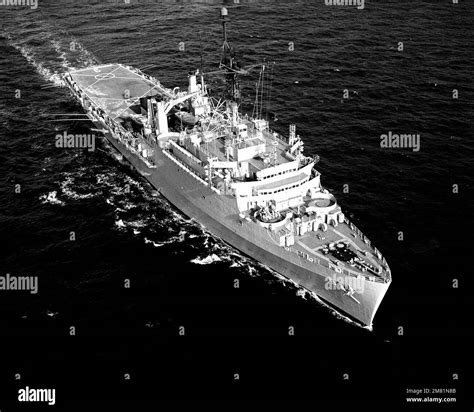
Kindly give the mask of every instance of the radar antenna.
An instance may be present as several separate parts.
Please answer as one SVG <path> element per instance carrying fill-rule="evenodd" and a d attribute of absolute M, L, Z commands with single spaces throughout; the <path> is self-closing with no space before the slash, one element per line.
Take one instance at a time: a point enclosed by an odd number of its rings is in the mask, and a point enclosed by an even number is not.
<path fill-rule="evenodd" d="M 224 69 L 225 72 L 226 84 L 225 98 L 232 101 L 239 102 L 241 97 L 238 79 L 238 72 L 240 68 L 235 58 L 235 51 L 233 47 L 231 47 L 227 41 L 227 21 L 228 10 L 224 6 L 221 10 L 222 23 L 223 29 L 223 47 L 222 45 L 223 52 L 220 63 L 219 69 Z"/>

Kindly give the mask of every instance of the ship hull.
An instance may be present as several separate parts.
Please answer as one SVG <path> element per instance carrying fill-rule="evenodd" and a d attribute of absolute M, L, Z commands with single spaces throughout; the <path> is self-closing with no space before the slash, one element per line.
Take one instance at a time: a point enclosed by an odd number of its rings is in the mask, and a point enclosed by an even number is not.
<path fill-rule="evenodd" d="M 317 270 L 314 265 L 301 256 L 278 245 L 263 231 L 256 230 L 255 224 L 240 220 L 235 200 L 230 196 L 217 194 L 199 182 L 158 148 L 155 151 L 156 168 L 150 168 L 136 155 L 128 150 L 123 143 L 116 139 L 108 132 L 106 136 L 109 142 L 173 205 L 183 213 L 201 224 L 211 233 L 250 257 L 269 267 L 283 276 L 316 295 L 339 312 L 365 326 L 372 327 L 373 318 L 391 282 L 371 281 L 367 279 L 361 279 L 362 293 L 353 293 L 351 297 L 343 290 L 336 288 L 328 288 L 328 278 L 336 273 L 321 267 Z"/>

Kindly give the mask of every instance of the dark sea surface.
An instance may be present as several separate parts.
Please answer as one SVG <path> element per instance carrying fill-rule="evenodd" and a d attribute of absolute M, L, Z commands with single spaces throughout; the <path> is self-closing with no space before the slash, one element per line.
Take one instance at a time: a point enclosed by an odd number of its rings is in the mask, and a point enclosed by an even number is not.
<path fill-rule="evenodd" d="M 323 184 L 335 194 L 344 211 L 384 254 L 392 270 L 392 284 L 376 316 L 373 331 L 363 329 L 323 305 L 271 271 L 230 248 L 167 203 L 154 189 L 101 139 L 95 151 L 55 148 L 56 133 L 93 133 L 89 122 L 52 122 L 54 113 L 83 113 L 59 80 L 65 71 L 101 63 L 124 63 L 139 67 L 154 64 L 147 72 L 169 87 L 186 87 L 188 72 L 200 67 L 201 54 L 205 71 L 216 69 L 222 44 L 219 8 L 227 2 L 141 2 L 137 4 L 43 1 L 37 10 L 0 6 L 0 236 L 0 275 L 39 276 L 38 294 L 0 291 L 1 400 L 16 406 L 17 388 L 25 385 L 57 388 L 58 405 L 82 399 L 97 403 L 109 399 L 262 398 L 340 400 L 391 400 L 403 407 L 407 387 L 456 387 L 458 400 L 472 406 L 470 354 L 463 348 L 473 344 L 473 119 L 474 97 L 473 2 L 417 1 L 367 1 L 364 8 L 327 6 L 322 2 L 229 3 L 229 37 L 243 66 L 266 60 L 275 62 L 270 118 L 273 129 L 285 134 L 293 122 L 304 141 L 306 154 L 319 153 Z M 420 133 L 421 150 L 380 148 L 380 134 L 389 133 Z M 257 72 L 242 80 L 244 109 L 251 113 Z M 212 76 L 210 85 L 218 91 L 223 81 Z M 295 336 L 288 336 L 288 327 L 295 327 Z M 453 89 L 459 90 L 459 99 L 453 99 Z M 186 336 L 177 335 L 182 325 Z"/>

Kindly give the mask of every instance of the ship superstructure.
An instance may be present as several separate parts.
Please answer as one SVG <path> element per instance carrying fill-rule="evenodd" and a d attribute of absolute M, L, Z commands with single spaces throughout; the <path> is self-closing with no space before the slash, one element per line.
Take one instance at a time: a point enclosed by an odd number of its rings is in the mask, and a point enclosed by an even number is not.
<path fill-rule="evenodd" d="M 63 79 L 95 125 L 102 129 L 107 139 L 174 205 L 228 243 L 280 273 L 364 325 L 370 326 L 376 311 L 391 281 L 390 270 L 384 257 L 344 214 L 333 195 L 321 185 L 321 176 L 315 167 L 319 157 L 304 155 L 304 141 L 296 132 L 296 126 L 290 125 L 287 137 L 272 131 L 266 118 L 245 116 L 239 111 L 238 96 L 235 90 L 236 74 L 240 71 L 227 44 L 221 66 L 232 83 L 228 87 L 230 98 L 218 100 L 209 95 L 204 74 L 198 70 L 189 74 L 187 90 L 166 88 L 156 79 L 132 67 L 119 64 L 102 65 L 71 71 Z"/>

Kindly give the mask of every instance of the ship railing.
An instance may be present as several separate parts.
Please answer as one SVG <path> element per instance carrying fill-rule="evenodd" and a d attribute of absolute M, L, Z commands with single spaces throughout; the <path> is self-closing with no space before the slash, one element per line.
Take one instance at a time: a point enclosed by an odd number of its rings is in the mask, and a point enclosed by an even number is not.
<path fill-rule="evenodd" d="M 386 259 L 376 247 L 372 245 L 370 241 L 356 225 L 348 220 L 349 219 L 345 218 L 345 222 L 353 232 L 355 232 L 359 237 L 366 245 L 372 249 L 373 253 L 382 263 L 386 265 Z"/>
<path fill-rule="evenodd" d="M 308 165 L 309 164 L 313 162 L 317 163 L 317 162 L 315 158 L 316 154 L 315 156 L 303 156 L 300 162 L 303 167 Z"/>
<path fill-rule="evenodd" d="M 312 178 L 310 179 L 313 179 L 319 176 L 320 176 L 320 174 L 317 170 L 313 169 L 312 169 L 310 177 Z"/>
<path fill-rule="evenodd" d="M 363 272 L 357 272 L 353 270 L 346 267 L 340 267 L 342 274 L 347 276 L 358 277 L 362 277 L 368 280 L 370 280 L 376 282 L 384 282 L 384 278 L 379 275 L 365 273 Z M 326 266 L 329 267 L 330 269 L 330 266 Z"/>
<path fill-rule="evenodd" d="M 350 229 L 357 234 L 362 241 L 366 240 L 369 241 L 368 245 L 370 245 L 370 242 L 360 229 L 353 223 L 348 220 L 347 219 L 347 224 L 348 224 Z"/>

